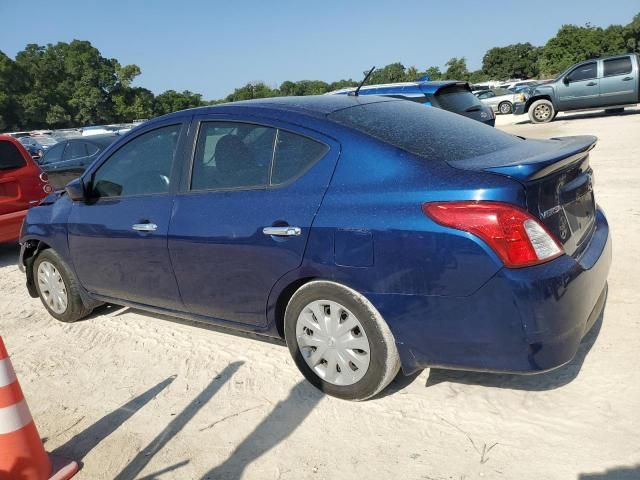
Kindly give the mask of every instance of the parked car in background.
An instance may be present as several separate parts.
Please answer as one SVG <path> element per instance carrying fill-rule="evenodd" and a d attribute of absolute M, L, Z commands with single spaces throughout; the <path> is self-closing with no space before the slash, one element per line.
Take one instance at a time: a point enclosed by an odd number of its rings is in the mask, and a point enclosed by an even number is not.
<path fill-rule="evenodd" d="M 452 81 L 421 81 L 417 82 L 409 82 L 363 86 L 359 91 L 359 95 L 379 95 L 408 100 L 428 106 L 439 108 L 456 113 L 492 126 L 495 126 L 495 116 L 492 110 L 486 107 L 474 97 L 468 82 Z M 337 94 L 346 95 L 353 94 L 356 88 L 347 88 L 327 93 L 331 96 Z"/>
<path fill-rule="evenodd" d="M 572 66 L 552 81 L 534 87 L 528 90 L 528 98 L 516 104 L 514 108 L 514 115 L 520 115 L 528 112 L 530 120 L 534 123 L 544 123 L 552 121 L 559 111 L 569 111 L 603 109 L 618 112 L 629 106 L 633 106 L 640 103 L 640 56 L 636 54 L 628 54 L 590 60 Z"/>
<path fill-rule="evenodd" d="M 61 141 L 52 148 L 46 152 L 39 162 L 42 170 L 47 173 L 49 181 L 53 188 L 57 190 L 62 188 L 72 180 L 80 176 L 99 154 L 118 138 L 118 135 L 110 134 L 108 135 L 95 135 L 88 137 L 71 138 Z"/>
<path fill-rule="evenodd" d="M 40 169 L 20 142 L 13 137 L 6 135 L 0 135 L 0 243 L 17 241 L 23 221 L 28 209 L 36 204 L 52 191 Z"/>
<path fill-rule="evenodd" d="M 509 82 L 499 85 L 499 89 L 500 88 L 511 90 L 515 92 L 521 91 L 524 87 L 529 87 L 536 84 L 539 81 L 531 79 L 532 80 L 517 80 Z"/>
<path fill-rule="evenodd" d="M 68 322 L 79 320 L 104 301 L 284 338 L 297 366 L 309 381 L 327 394 L 356 401 L 368 398 L 385 388 L 401 367 L 406 374 L 431 366 L 531 374 L 562 366 L 574 358 L 582 339 L 603 311 L 612 252 L 607 221 L 594 199 L 589 154 L 597 139 L 589 136 L 547 140 L 526 140 L 437 108 L 427 108 L 416 102 L 373 95 L 324 95 L 262 99 L 181 111 L 149 121 L 108 147 L 82 176 L 29 212 L 24 226 L 19 264 L 26 273 L 28 290 L 57 319 Z"/>
<path fill-rule="evenodd" d="M 50 148 L 58 142 L 54 137 L 48 136 L 23 136 L 18 139 L 21 144 L 25 147 L 32 157 L 39 158 L 43 156 L 48 150 Z"/>
<path fill-rule="evenodd" d="M 483 103 L 491 108 L 495 112 L 503 114 L 508 114 L 512 113 L 514 103 L 518 101 L 524 101 L 525 97 L 524 94 L 516 94 L 509 90 L 501 88 L 492 89 L 474 92 L 477 98 Z"/>

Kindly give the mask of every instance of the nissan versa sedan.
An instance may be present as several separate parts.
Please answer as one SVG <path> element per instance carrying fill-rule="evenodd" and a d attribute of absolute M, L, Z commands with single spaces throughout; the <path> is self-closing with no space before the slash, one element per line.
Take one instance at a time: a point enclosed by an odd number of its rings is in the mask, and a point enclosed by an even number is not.
<path fill-rule="evenodd" d="M 148 122 L 110 145 L 81 176 L 28 212 L 21 239 L 20 266 L 26 273 L 28 291 L 56 318 L 69 323 L 87 316 L 98 305 L 109 302 L 284 338 L 297 366 L 311 383 L 329 395 L 360 401 L 379 393 L 401 369 L 407 374 L 431 366 L 459 369 L 521 373 L 541 372 L 567 364 L 604 308 L 611 251 L 608 223 L 594 199 L 589 154 L 597 140 L 591 136 L 529 141 L 445 111 L 402 100 L 378 96 L 328 95 L 264 99 L 181 111 Z"/>

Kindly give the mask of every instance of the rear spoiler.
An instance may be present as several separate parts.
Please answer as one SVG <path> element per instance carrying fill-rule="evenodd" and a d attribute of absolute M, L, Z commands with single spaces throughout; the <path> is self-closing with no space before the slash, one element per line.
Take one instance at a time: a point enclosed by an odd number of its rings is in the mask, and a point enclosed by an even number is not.
<path fill-rule="evenodd" d="M 456 160 L 448 162 L 450 166 L 466 170 L 483 171 L 507 176 L 521 182 L 527 182 L 537 180 L 557 171 L 562 170 L 575 163 L 582 161 L 595 146 L 598 138 L 594 136 L 575 136 L 571 137 L 553 138 L 549 140 L 525 140 L 521 145 L 480 157 L 462 160 Z"/>

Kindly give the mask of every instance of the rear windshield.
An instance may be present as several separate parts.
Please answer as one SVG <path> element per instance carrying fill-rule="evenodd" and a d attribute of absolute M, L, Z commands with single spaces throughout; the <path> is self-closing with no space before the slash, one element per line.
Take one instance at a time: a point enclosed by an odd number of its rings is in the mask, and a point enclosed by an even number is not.
<path fill-rule="evenodd" d="M 20 168 L 26 165 L 26 163 L 20 152 L 16 146 L 10 142 L 0 140 L 0 170 L 8 170 L 13 169 Z"/>
<path fill-rule="evenodd" d="M 357 130 L 384 142 L 429 160 L 449 161 L 470 158 L 495 152 L 516 145 L 523 140 L 476 121 L 435 108 L 428 107 L 412 102 L 402 100 L 359 105 L 334 112 L 328 118 L 338 123 Z"/>
<path fill-rule="evenodd" d="M 462 87 L 451 87 L 439 90 L 435 97 L 436 100 L 439 106 L 444 109 L 456 113 L 462 113 L 474 107 L 481 107 L 482 104 L 478 98 L 466 89 Z"/>

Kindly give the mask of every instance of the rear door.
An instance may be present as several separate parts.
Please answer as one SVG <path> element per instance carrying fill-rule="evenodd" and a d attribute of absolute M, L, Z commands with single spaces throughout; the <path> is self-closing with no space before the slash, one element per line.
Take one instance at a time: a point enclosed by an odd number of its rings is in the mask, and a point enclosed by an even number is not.
<path fill-rule="evenodd" d="M 266 306 L 269 293 L 278 279 L 301 264 L 311 225 L 330 181 L 339 153 L 339 146 L 334 140 L 313 131 L 273 121 L 239 119 L 235 116 L 199 116 L 191 132 L 195 145 L 191 171 L 186 175 L 181 193 L 177 195 L 169 232 L 169 250 L 183 300 L 188 311 L 195 314 L 259 327 L 266 325 Z"/>
<path fill-rule="evenodd" d="M 71 257 L 80 281 L 90 292 L 110 298 L 173 309 L 181 309 L 181 302 L 167 247 L 167 234 L 172 210 L 175 187 L 179 177 L 180 147 L 185 127 L 181 122 L 159 126 L 151 126 L 132 137 L 87 174 L 90 185 L 90 201 L 73 203 L 68 222 L 68 238 Z"/>
<path fill-rule="evenodd" d="M 603 71 L 600 86 L 600 102 L 602 106 L 606 106 L 632 104 L 636 103 L 638 99 L 638 74 L 633 72 L 632 60 L 629 55 L 620 57 L 602 60 L 602 65 Z"/>
<path fill-rule="evenodd" d="M 571 71 L 564 77 L 567 82 L 558 82 L 557 87 L 557 97 L 560 110 L 571 110 L 596 107 L 599 105 L 599 98 L 600 94 L 598 74 L 598 61 L 591 61 L 578 66 Z"/>

